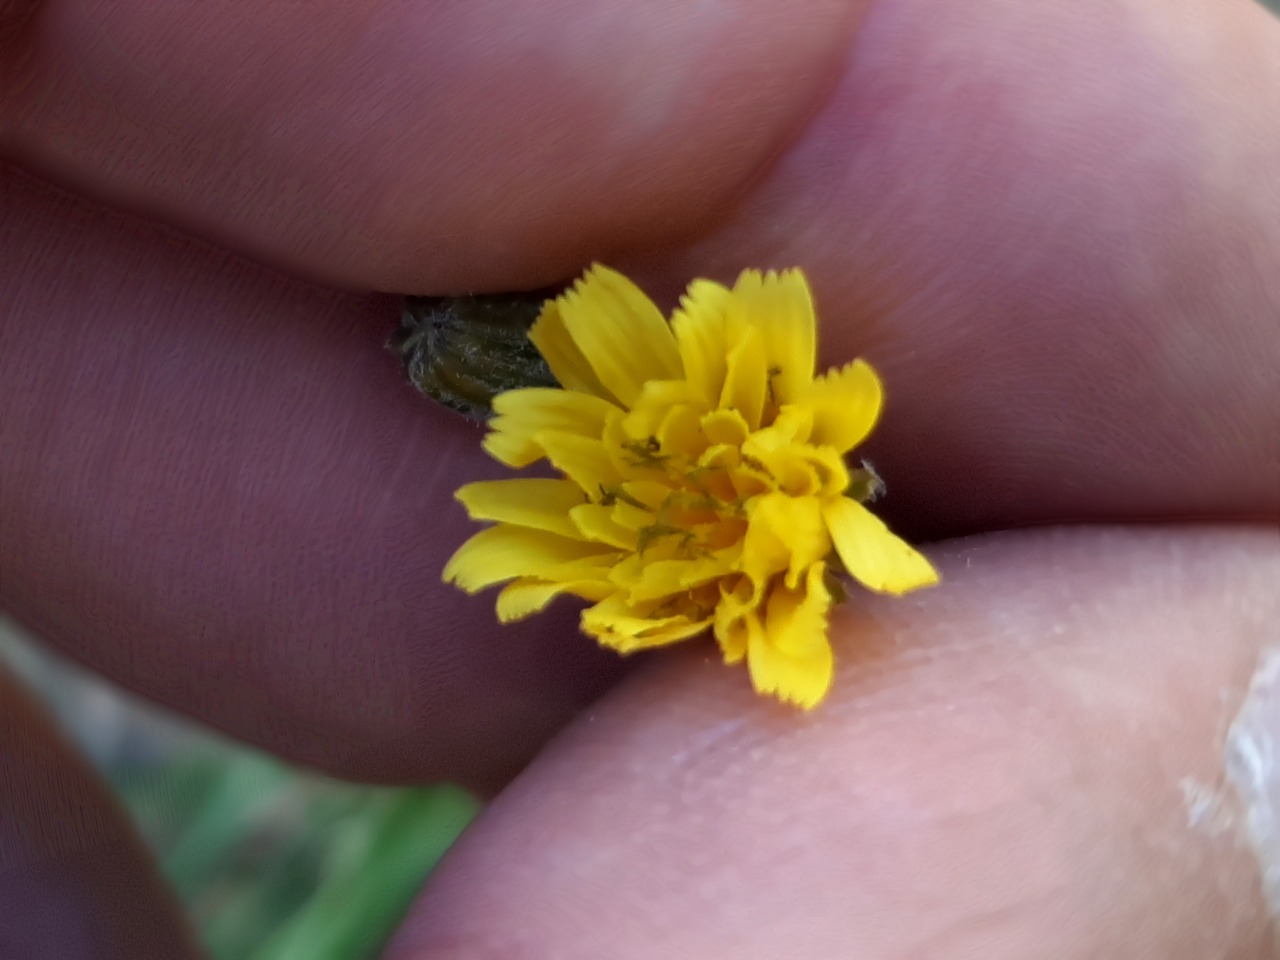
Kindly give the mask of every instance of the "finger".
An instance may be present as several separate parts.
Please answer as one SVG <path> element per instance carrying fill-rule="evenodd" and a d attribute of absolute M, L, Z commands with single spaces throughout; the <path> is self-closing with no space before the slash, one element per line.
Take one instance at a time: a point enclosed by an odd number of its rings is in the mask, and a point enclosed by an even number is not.
<path fill-rule="evenodd" d="M 0 491 L 0 602 L 45 637 L 120 682 L 297 761 L 360 779 L 461 780 L 482 789 L 506 778 L 619 671 L 619 659 L 574 636 L 569 609 L 522 626 L 499 627 L 489 598 L 468 599 L 439 581 L 444 561 L 471 530 L 450 495 L 461 482 L 487 473 L 477 427 L 424 401 L 404 380 L 384 342 L 394 323 L 394 304 L 314 289 L 153 228 L 95 211 L 21 178 L 10 178 L 0 219 L 0 262 L 28 265 L 6 290 L 5 347 L 0 353 Z"/>
<path fill-rule="evenodd" d="M 831 701 L 805 717 L 752 697 L 744 678 L 699 653 L 665 662 L 631 679 L 549 749 L 480 819 L 436 874 L 389 955 L 397 960 L 474 956 L 612 957 L 836 957 L 1035 958 L 1269 956 L 1271 931 L 1249 828 L 1267 811 L 1239 804 L 1225 762 L 1231 725 L 1263 646 L 1276 642 L 1280 553 L 1274 530 L 1095 529 L 990 536 L 946 547 L 943 586 L 910 602 L 860 599 L 839 611 L 834 626 L 841 665 Z M 1246 733 L 1265 745 L 1277 730 Z"/>
<path fill-rule="evenodd" d="M 463 20 L 453 6 L 308 13 L 309 31 L 298 32 L 282 12 L 213 18 L 207 31 L 168 29 L 185 8 L 85 4 L 55 8 L 28 33 L 27 82 L 10 101 L 11 149 L 39 168 L 297 267 L 355 283 L 424 291 L 531 286 L 568 276 L 591 256 L 620 262 L 669 294 L 697 273 L 730 279 L 743 265 L 803 266 L 814 279 L 832 363 L 863 352 L 881 368 L 889 387 L 888 417 L 868 451 L 890 483 L 889 518 L 914 537 L 1080 518 L 1280 516 L 1280 280 L 1280 25 L 1252 2 L 1091 0 L 1085 5 L 880 0 L 863 19 L 860 4 L 757 4 L 741 19 L 680 15 L 681 29 L 653 5 L 526 7 L 496 4 Z M 118 105 L 97 124 L 75 122 L 76 110 L 103 99 Z M 836 58 L 853 19 L 861 24 L 847 59 Z M 653 105 L 680 89 L 679 110 Z"/>
<path fill-rule="evenodd" d="M 323 278 L 383 289 L 539 285 L 563 276 L 602 250 L 668 239 L 675 210 L 683 233 L 698 228 L 762 168 L 829 84 L 866 0 L 790 0 L 766 4 L 735 0 L 692 7 L 684 3 L 600 4 L 591 0 L 511 0 L 501 3 L 287 3 L 80 2 L 45 4 L 8 71 L 11 94 L 0 106 L 12 153 L 101 197 L 145 208 L 201 232 Z M 588 214 L 605 197 L 608 216 Z"/>
<path fill-rule="evenodd" d="M 0 951 L 7 960 L 36 960 L 55 956 L 63 960 L 98 960 L 121 957 L 195 958 L 200 955 L 174 900 L 119 806 L 84 762 L 63 740 L 46 715 L 9 675 L 0 669 Z"/>
<path fill-rule="evenodd" d="M 798 140 L 722 229 L 681 253 L 650 257 L 645 276 L 657 281 L 691 271 L 731 278 L 742 264 L 801 265 L 812 275 L 828 331 L 827 356 L 835 363 L 860 353 L 877 363 L 887 385 L 886 417 L 867 452 L 889 484 L 888 512 L 904 531 L 937 536 L 1018 524 L 1101 517 L 1280 516 L 1280 126 L 1280 22 L 1254 3 L 1089 0 L 1086 4 L 903 0 L 874 5 L 857 37 L 846 72 Z"/>

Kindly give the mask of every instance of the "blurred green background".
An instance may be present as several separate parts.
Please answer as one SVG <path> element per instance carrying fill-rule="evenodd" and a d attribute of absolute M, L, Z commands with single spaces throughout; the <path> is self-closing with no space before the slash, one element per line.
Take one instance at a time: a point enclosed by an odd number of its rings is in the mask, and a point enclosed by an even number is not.
<path fill-rule="evenodd" d="M 46 701 L 63 729 L 111 783 L 183 901 L 206 948 L 215 960 L 360 960 L 377 957 L 427 876 L 479 807 L 476 799 L 454 786 L 406 789 L 357 786 L 300 770 L 195 725 L 104 682 L 30 641 L 12 622 L 0 617 L 0 658 Z"/>

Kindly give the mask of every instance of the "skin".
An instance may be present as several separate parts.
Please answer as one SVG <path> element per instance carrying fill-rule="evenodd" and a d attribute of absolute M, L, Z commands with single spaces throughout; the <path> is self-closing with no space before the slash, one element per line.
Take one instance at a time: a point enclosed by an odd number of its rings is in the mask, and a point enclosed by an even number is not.
<path fill-rule="evenodd" d="M 134 689 L 292 759 L 369 781 L 455 779 L 496 792 L 553 737 L 436 874 L 391 954 L 397 958 L 547 956 L 1030 957 L 1272 955 L 1255 863 L 1236 835 L 1191 826 L 1179 783 L 1221 784 L 1221 742 L 1261 647 L 1275 641 L 1280 552 L 1280 24 L 1244 0 L 1090 0 L 1080 5 L 928 0 L 653 5 L 547 2 L 396 4 L 280 4 L 157 4 L 0 2 L 0 146 L 10 160 L 0 198 L 0 410 L 0 603 L 63 650 Z M 593 257 L 625 269 L 667 303 L 694 274 L 730 279 L 741 266 L 804 266 L 816 290 L 828 363 L 865 354 L 889 384 L 888 411 L 866 453 L 890 484 L 884 515 L 942 560 L 945 586 L 897 603 L 859 597 L 832 624 L 842 672 L 828 706 L 806 718 L 758 700 L 702 647 L 645 658 L 634 676 L 575 636 L 571 609 L 512 629 L 493 626 L 489 598 L 466 600 L 438 585 L 439 566 L 468 530 L 448 496 L 462 480 L 496 475 L 466 423 L 419 401 L 383 349 L 395 303 L 366 289 L 435 293 L 534 287 L 568 278 Z M 105 901 L 115 886 L 86 873 L 85 892 L 48 893 L 52 904 Z M 999 533 L 1013 527 L 1084 522 L 1068 532 Z M 25 705 L 13 729 L 39 729 Z"/>
<path fill-rule="evenodd" d="M 16 958 L 57 956 L 66 960 L 94 960 L 101 957 L 161 956 L 181 960 L 200 956 L 196 943 L 122 809 L 89 767 L 62 738 L 42 710 L 7 672 L 0 673 L 0 813 L 0 938 L 0 955 Z"/>

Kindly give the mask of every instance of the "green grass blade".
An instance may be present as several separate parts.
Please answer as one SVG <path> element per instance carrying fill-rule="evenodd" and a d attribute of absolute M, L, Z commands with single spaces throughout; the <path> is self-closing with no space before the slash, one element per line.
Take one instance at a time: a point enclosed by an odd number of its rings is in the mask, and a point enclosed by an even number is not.
<path fill-rule="evenodd" d="M 455 787 L 400 791 L 378 812 L 371 826 L 365 821 L 360 830 L 370 832 L 349 845 L 338 838 L 328 872 L 314 896 L 253 955 L 253 960 L 362 960 L 375 956 L 383 947 L 431 870 L 476 812 L 477 801 Z"/>

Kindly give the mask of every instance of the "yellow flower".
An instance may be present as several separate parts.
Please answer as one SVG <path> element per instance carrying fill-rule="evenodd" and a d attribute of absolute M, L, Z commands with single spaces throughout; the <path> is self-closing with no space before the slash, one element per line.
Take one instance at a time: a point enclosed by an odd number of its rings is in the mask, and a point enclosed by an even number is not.
<path fill-rule="evenodd" d="M 896 536 L 860 502 L 878 493 L 879 481 L 869 469 L 848 469 L 843 457 L 870 433 L 882 404 L 882 387 L 873 369 L 860 359 L 816 377 L 816 322 L 807 282 L 801 272 L 743 272 L 732 289 L 702 279 L 692 283 L 670 323 L 635 285 L 614 271 L 596 265 L 570 290 L 547 304 L 529 334 L 563 388 L 517 389 L 498 395 L 485 448 L 496 460 L 516 469 L 546 458 L 561 478 L 522 478 L 467 484 L 456 493 L 473 519 L 496 522 L 467 541 L 448 562 L 443 577 L 470 593 L 505 582 L 496 602 L 498 618 L 507 623 L 540 611 L 558 594 L 572 594 L 592 603 L 580 618 L 583 631 L 622 654 L 668 644 L 712 630 L 728 664 L 746 660 L 755 690 L 810 709 L 821 701 L 831 684 L 834 657 L 827 636 L 828 613 L 841 570 L 876 591 L 897 595 L 938 581 L 929 561 Z"/>

